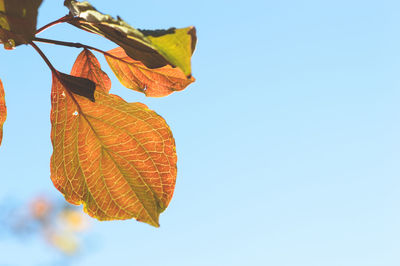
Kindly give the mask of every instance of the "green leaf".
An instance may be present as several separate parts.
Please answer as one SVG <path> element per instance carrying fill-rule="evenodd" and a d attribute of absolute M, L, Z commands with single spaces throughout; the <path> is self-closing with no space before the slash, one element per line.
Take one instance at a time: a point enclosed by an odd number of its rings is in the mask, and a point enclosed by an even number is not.
<path fill-rule="evenodd" d="M 76 18 L 69 23 L 79 28 L 105 37 L 114 42 L 123 48 L 128 56 L 135 60 L 140 61 L 149 68 L 159 68 L 168 65 L 181 68 L 184 74 L 189 77 L 191 76 L 191 55 L 193 54 L 197 40 L 196 35 L 196 31 L 194 27 L 190 27 L 179 29 L 171 28 L 167 30 L 158 30 L 154 31 L 144 30 L 139 30 L 132 27 L 120 18 L 115 19 L 108 15 L 103 14 L 99 12 L 87 1 L 81 2 L 70 0 L 65 0 L 64 5 L 68 7 L 71 13 Z"/>
<path fill-rule="evenodd" d="M 196 33 L 196 29 L 193 27 L 188 27 L 186 28 L 178 29 L 172 28 L 164 33 L 160 34 L 161 31 L 155 31 L 143 30 L 140 32 L 144 33 L 147 38 L 158 51 L 161 54 L 173 65 L 181 68 L 183 72 L 188 76 L 191 72 L 191 57 L 195 49 L 196 44 L 197 40 Z"/>
<path fill-rule="evenodd" d="M 36 30 L 37 17 L 38 13 L 38 9 L 42 2 L 42 0 L 0 0 L 0 43 L 3 43 L 6 49 L 11 49 L 18 45 L 23 44 L 29 43 L 34 37 Z"/>

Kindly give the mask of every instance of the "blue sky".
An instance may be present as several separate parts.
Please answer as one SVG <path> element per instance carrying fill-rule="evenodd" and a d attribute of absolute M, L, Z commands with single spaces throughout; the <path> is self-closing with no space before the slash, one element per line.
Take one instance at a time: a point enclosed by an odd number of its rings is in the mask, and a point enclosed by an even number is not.
<path fill-rule="evenodd" d="M 92 4 L 102 12 L 120 16 L 134 27 L 152 29 L 195 25 L 198 31 L 198 45 L 192 61 L 193 73 L 197 81 L 184 91 L 164 98 L 151 99 L 123 87 L 114 77 L 102 57 L 97 56 L 114 83 L 112 91 L 130 101 L 143 102 L 164 117 L 172 129 L 177 143 L 178 161 L 178 177 L 174 197 L 169 207 L 161 216 L 159 230 L 135 221 L 111 222 L 94 222 L 93 236 L 88 252 L 73 265 L 212 266 L 272 265 L 277 266 L 400 266 L 400 141 L 399 106 L 400 96 L 399 1 L 255 1 L 168 1 L 92 0 Z M 50 182 L 49 163 L 51 152 L 49 116 L 51 73 L 31 47 L 25 46 L 10 52 L 0 49 L 0 77 L 4 84 L 9 115 L 5 125 L 3 144 L 0 150 L 0 199 L 11 197 L 27 199 L 41 192 L 62 198 Z M 38 240 L 22 245 L 18 241 L 0 239 L 0 265 L 45 265 L 53 257 L 48 247 Z M 42 33 L 40 37 L 82 42 L 106 50 L 116 47 L 112 43 L 68 25 L 59 25 Z M 39 44 L 58 70 L 68 72 L 80 50 L 71 48 Z M 66 10 L 60 1 L 45 1 L 40 9 L 39 26 L 64 15 Z"/>

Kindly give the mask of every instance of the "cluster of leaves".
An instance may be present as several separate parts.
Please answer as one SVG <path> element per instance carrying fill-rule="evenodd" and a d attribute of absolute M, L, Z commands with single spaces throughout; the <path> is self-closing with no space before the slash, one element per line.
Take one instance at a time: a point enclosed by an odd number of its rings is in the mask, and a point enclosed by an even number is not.
<path fill-rule="evenodd" d="M 0 220 L 1 230 L 6 233 L 11 233 L 13 237 L 25 238 L 34 237 L 39 237 L 46 241 L 51 246 L 65 255 L 69 257 L 79 254 L 84 233 L 88 231 L 90 227 L 90 221 L 88 217 L 77 208 L 63 202 L 52 200 L 48 197 L 40 195 L 34 197 L 27 203 L 13 203 L 9 200 L 1 204 Z"/>
<path fill-rule="evenodd" d="M 65 197 L 68 202 L 78 205 L 83 203 L 86 213 L 100 220 L 128 219 L 133 218 L 157 227 L 160 213 L 166 209 L 173 195 L 177 172 L 175 142 L 170 129 L 165 120 L 142 103 L 128 103 L 118 96 L 109 93 L 111 86 L 110 80 L 91 50 L 102 53 L 119 81 L 126 87 L 152 97 L 162 97 L 184 89 L 195 80 L 191 74 L 191 58 L 197 41 L 194 27 L 163 30 L 139 30 L 132 27 L 120 18 L 115 19 L 96 10 L 90 3 L 67 0 L 63 4 L 70 10 L 67 15 L 36 30 L 36 24 L 38 9 L 43 0 L 0 0 L 0 41 L 7 50 L 22 44 L 29 44 L 40 54 L 51 70 L 53 81 L 51 93 L 51 138 L 53 149 L 51 160 L 51 178 L 55 186 Z M 40 32 L 59 23 L 68 23 L 80 29 L 103 36 L 119 46 L 107 52 L 84 44 L 45 39 L 37 37 Z M 57 71 L 37 45 L 37 41 L 79 48 L 83 48 L 73 66 L 71 73 L 67 74 Z M 3 86 L 0 82 L 0 142 L 2 134 L 2 128 L 6 115 Z"/>

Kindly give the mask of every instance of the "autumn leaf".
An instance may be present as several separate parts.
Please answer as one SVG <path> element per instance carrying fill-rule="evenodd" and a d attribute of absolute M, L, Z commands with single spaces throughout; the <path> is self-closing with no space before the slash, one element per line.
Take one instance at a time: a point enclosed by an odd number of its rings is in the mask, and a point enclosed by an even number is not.
<path fill-rule="evenodd" d="M 34 37 L 36 30 L 37 17 L 38 13 L 38 9 L 42 2 L 42 0 L 0 0 L 0 43 L 3 43 L 6 49 L 11 49 L 18 45 L 22 44 L 26 44 L 30 42 Z"/>
<path fill-rule="evenodd" d="M 92 80 L 97 85 L 94 94 L 95 102 L 71 92 L 66 83 L 62 82 L 57 73 L 53 73 L 53 81 L 51 97 L 52 107 L 51 113 L 53 154 L 51 161 L 51 179 L 58 190 L 63 193 L 67 201 L 74 204 L 84 204 L 85 211 L 90 215 L 100 220 L 110 220 L 135 218 L 139 221 L 158 227 L 159 214 L 167 207 L 171 199 L 174 189 L 176 177 L 176 156 L 174 139 L 170 130 L 164 119 L 148 108 L 143 104 L 126 102 L 118 96 L 109 94 L 110 82 L 107 76 L 100 68 L 100 64 L 91 52 L 84 50 L 78 57 L 71 71 L 71 75 Z"/>
<path fill-rule="evenodd" d="M 197 39 L 196 36 L 196 31 L 194 27 L 189 27 L 181 29 L 171 28 L 167 30 L 158 30 L 154 31 L 148 30 L 139 30 L 132 27 L 120 18 L 115 19 L 108 15 L 103 14 L 97 11 L 91 4 L 86 1 L 82 2 L 71 0 L 65 0 L 64 5 L 68 7 L 72 15 L 77 17 L 69 23 L 81 29 L 104 36 L 117 44 L 123 48 L 128 56 L 135 60 L 140 61 L 149 68 L 159 68 L 168 65 L 181 68 L 184 74 L 189 77 L 191 76 L 191 57 L 194 51 Z"/>
<path fill-rule="evenodd" d="M 119 47 L 105 53 L 105 58 L 116 76 L 125 87 L 141 92 L 150 97 L 162 97 L 170 94 L 176 91 L 184 90 L 190 83 L 194 82 L 194 77 L 187 78 L 180 68 L 174 68 L 168 65 L 157 69 L 149 69 L 144 64 L 139 61 L 136 61 L 129 57 L 121 47 Z"/>
<path fill-rule="evenodd" d="M 1 79 L 0 82 L 0 146 L 2 142 L 3 132 L 3 125 L 6 119 L 7 113 L 7 111 L 5 103 L 5 96 L 4 89 Z"/>

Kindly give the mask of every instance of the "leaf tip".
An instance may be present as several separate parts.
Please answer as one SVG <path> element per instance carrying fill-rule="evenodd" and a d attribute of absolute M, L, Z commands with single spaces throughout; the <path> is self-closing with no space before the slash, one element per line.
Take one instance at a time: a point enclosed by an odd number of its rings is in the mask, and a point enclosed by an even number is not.
<path fill-rule="evenodd" d="M 145 220 L 138 218 L 137 217 L 136 221 L 145 223 L 152 226 L 156 228 L 160 228 L 159 218 L 159 214 L 158 213 L 157 217 L 152 217 L 152 219 L 150 220 Z"/>

